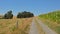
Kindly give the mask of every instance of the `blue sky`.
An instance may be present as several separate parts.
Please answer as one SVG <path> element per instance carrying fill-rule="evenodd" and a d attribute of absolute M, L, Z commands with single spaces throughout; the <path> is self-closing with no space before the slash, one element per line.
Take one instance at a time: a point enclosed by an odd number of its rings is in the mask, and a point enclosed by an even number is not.
<path fill-rule="evenodd" d="M 60 10 L 60 0 L 0 0 L 0 14 L 5 14 L 7 11 L 12 10 L 14 15 L 17 15 L 18 12 L 27 11 L 34 13 L 36 15 L 47 13 L 52 11 L 59 10 Z"/>

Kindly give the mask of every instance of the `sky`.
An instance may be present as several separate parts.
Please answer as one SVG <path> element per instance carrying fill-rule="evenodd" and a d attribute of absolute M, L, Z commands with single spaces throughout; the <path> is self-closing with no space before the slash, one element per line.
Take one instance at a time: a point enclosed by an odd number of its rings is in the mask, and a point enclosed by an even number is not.
<path fill-rule="evenodd" d="M 6 13 L 7 11 L 12 10 L 14 15 L 17 15 L 19 13 L 17 12 L 27 11 L 33 13 L 34 13 L 35 16 L 46 13 L 51 12 L 56 10 L 60 10 L 60 0 L 0 0 L 0 14 L 2 14 L 2 15 Z"/>

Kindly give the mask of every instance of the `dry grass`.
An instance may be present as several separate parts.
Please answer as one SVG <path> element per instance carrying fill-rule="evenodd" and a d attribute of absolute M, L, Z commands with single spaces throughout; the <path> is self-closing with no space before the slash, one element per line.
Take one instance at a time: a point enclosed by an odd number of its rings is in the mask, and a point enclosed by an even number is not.
<path fill-rule="evenodd" d="M 12 18 L 14 19 L 0 19 L 0 34 L 28 34 L 30 23 L 32 22 L 32 18 L 26 18 L 18 19 L 15 17 Z M 16 23 L 18 20 L 18 28 L 16 27 Z"/>

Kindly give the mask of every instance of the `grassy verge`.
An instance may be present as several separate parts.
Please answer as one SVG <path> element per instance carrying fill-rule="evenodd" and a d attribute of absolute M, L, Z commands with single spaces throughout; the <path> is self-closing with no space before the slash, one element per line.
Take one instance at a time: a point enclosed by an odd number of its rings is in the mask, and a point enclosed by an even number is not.
<path fill-rule="evenodd" d="M 29 27 L 31 26 L 29 26 L 32 21 L 32 18 L 25 18 L 19 19 L 16 18 L 12 19 L 0 19 L 0 34 L 28 34 L 29 30 Z M 16 27 L 16 23 L 18 19 L 18 28 Z"/>
<path fill-rule="evenodd" d="M 39 15 L 39 19 L 43 21 L 43 23 L 47 25 L 53 30 L 54 30 L 59 34 L 60 34 L 60 10 L 59 10 L 45 14 Z"/>
<path fill-rule="evenodd" d="M 53 30 L 57 32 L 59 34 L 60 34 L 60 24 L 57 24 L 56 22 L 46 19 L 45 19 L 41 17 L 39 17 L 40 20 L 49 27 Z"/>

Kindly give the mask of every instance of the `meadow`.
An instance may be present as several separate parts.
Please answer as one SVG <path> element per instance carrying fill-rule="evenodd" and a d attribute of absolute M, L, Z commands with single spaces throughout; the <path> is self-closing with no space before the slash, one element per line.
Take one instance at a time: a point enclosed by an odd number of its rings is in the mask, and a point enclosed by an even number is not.
<path fill-rule="evenodd" d="M 28 34 L 30 25 L 31 21 L 32 23 L 32 18 L 19 18 L 13 17 L 13 19 L 0 19 L 0 34 Z M 17 22 L 18 20 L 18 24 L 17 26 Z"/>

